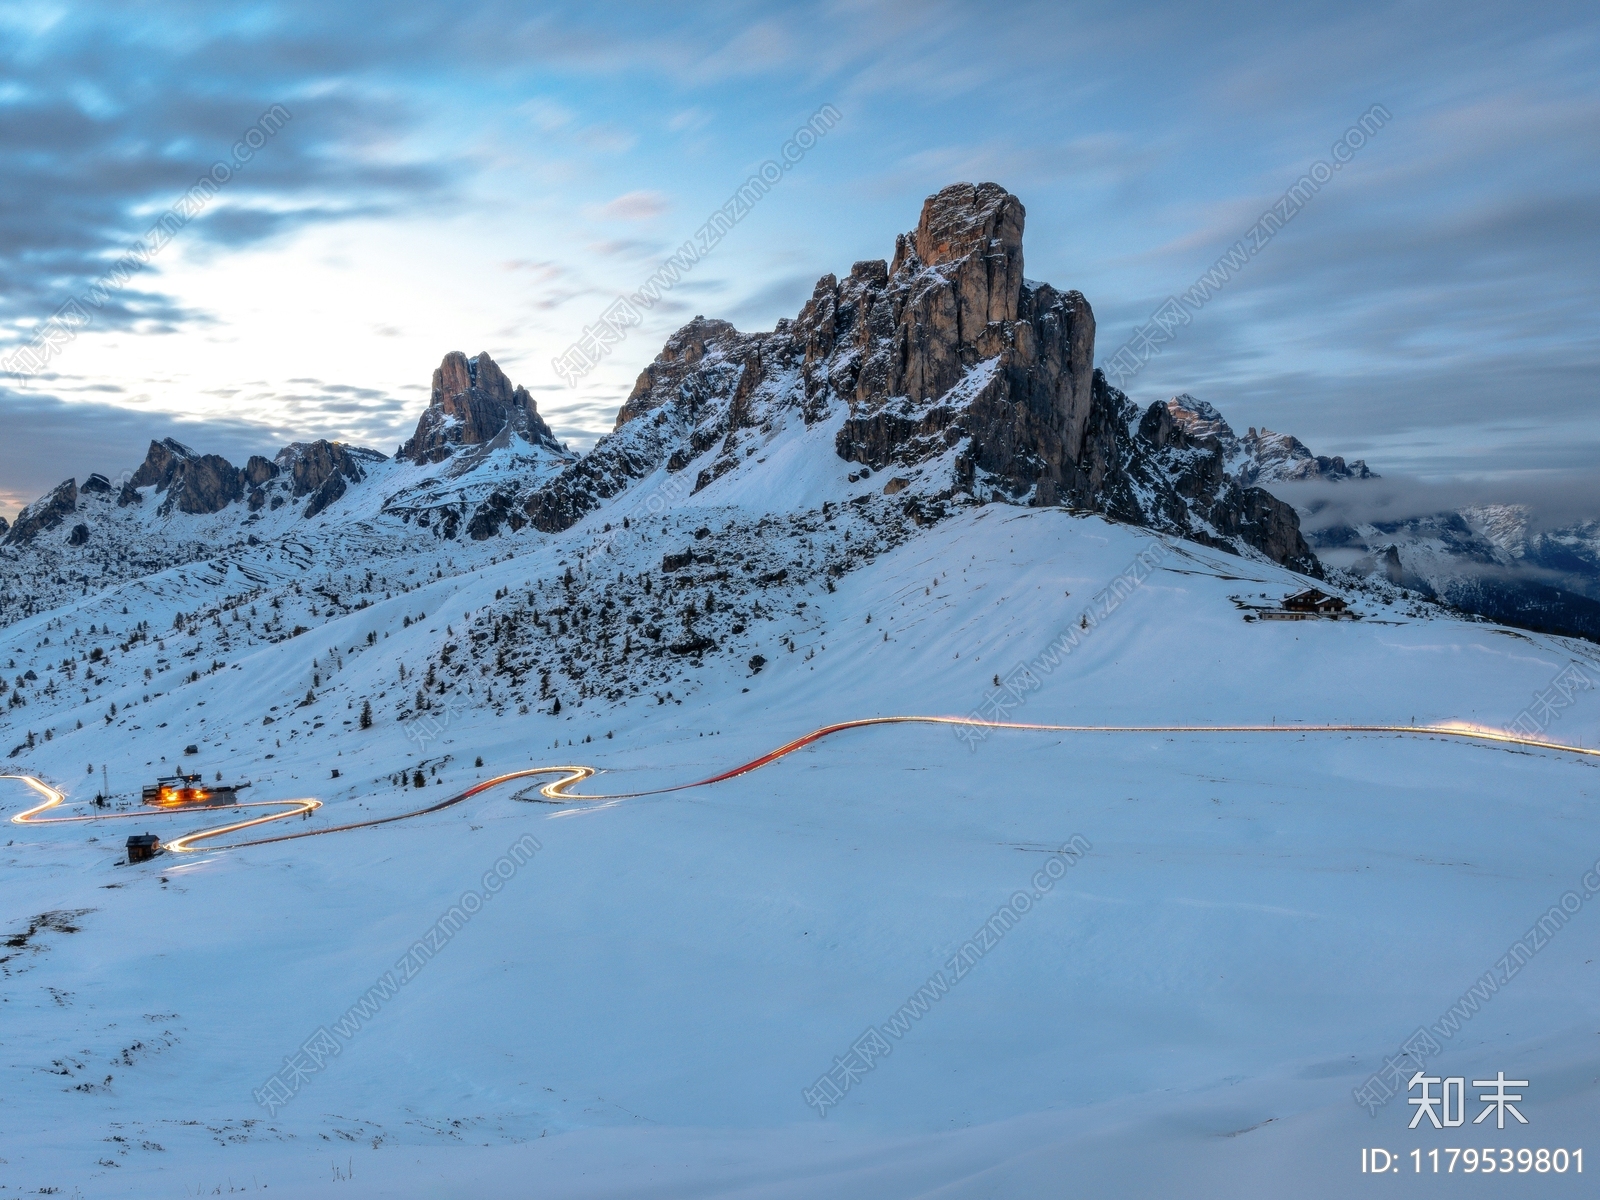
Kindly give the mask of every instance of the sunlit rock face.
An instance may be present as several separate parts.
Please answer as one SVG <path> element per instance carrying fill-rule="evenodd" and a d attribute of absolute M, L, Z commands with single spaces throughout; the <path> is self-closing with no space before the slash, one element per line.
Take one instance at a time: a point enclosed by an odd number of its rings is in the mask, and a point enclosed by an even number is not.
<path fill-rule="evenodd" d="M 462 448 L 488 445 L 499 439 L 515 438 L 560 453 L 562 448 L 540 415 L 534 401 L 524 386 L 514 386 L 486 351 L 470 359 L 458 350 L 447 354 L 433 376 L 430 400 L 411 439 L 402 446 L 397 457 L 419 463 L 438 463 Z"/>

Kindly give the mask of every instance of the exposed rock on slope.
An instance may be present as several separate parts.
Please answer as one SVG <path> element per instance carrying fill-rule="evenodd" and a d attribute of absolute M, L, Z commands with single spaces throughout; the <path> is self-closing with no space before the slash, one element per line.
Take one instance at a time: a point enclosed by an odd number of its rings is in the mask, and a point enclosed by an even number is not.
<path fill-rule="evenodd" d="M 5 536 L 5 543 L 11 545 L 29 542 L 41 532 L 57 527 L 77 509 L 78 489 L 74 479 L 68 479 L 59 485 L 48 495 L 21 511 Z"/>
<path fill-rule="evenodd" d="M 1179 422 L 1169 404 L 1153 404 L 1140 421 L 1138 437 L 1149 449 L 1148 456 L 1158 468 L 1146 491 L 1164 499 L 1163 483 L 1180 497 L 1189 519 L 1186 535 L 1204 543 L 1223 546 L 1236 537 L 1274 560 L 1320 578 L 1321 567 L 1302 536 L 1294 509 L 1259 487 L 1247 485 L 1228 471 L 1228 456 L 1217 432 L 1191 433 L 1192 427 Z M 1184 526 L 1185 512 L 1167 506 L 1166 519 L 1174 526 Z"/>
<path fill-rule="evenodd" d="M 543 532 L 560 532 L 633 483 L 663 466 L 673 474 L 717 443 L 730 455 L 739 442 L 737 430 L 751 424 L 751 403 L 757 386 L 770 386 L 761 364 L 778 367 L 777 358 L 764 358 L 771 335 L 743 335 L 726 322 L 697 317 L 670 337 L 655 361 L 645 368 L 621 409 L 612 434 L 600 440 L 592 450 L 545 483 L 529 489 L 514 483 L 498 489 L 479 506 L 468 525 L 471 537 L 479 539 L 495 535 L 503 524 L 514 530 L 529 524 Z M 672 488 L 687 490 L 688 484 L 674 479 Z M 746 362 L 757 364 L 747 372 Z"/>
<path fill-rule="evenodd" d="M 346 493 L 346 481 L 357 484 L 367 477 L 363 465 L 386 461 L 386 457 L 377 451 L 319 440 L 311 443 L 294 443 L 280 451 L 273 467 L 274 473 L 287 472 L 292 480 L 292 495 L 294 499 L 311 496 L 303 511 L 304 518 L 314 517 Z"/>
<path fill-rule="evenodd" d="M 200 454 L 171 438 L 152 442 L 145 461 L 128 482 L 132 490 L 154 485 L 157 492 L 167 494 L 161 508 L 163 512 L 179 511 L 190 514 L 205 514 L 218 512 L 244 495 L 244 482 L 240 471 L 221 456 Z"/>

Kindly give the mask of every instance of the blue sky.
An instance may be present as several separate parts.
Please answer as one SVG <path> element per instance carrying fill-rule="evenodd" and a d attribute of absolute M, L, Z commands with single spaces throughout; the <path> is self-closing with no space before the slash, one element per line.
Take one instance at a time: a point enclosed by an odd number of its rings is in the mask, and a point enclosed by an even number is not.
<path fill-rule="evenodd" d="M 1600 19 L 1591 5 L 1223 5 L 422 5 L 376 4 L 0 4 L 0 359 L 91 283 L 273 108 L 289 115 L 204 206 L 38 373 L 0 376 L 0 511 L 8 514 L 64 477 L 135 466 L 149 437 L 171 435 L 239 460 L 301 437 L 334 436 L 391 450 L 417 420 L 432 369 L 447 350 L 488 351 L 532 391 L 559 435 L 581 446 L 609 428 L 621 399 L 672 328 L 699 312 L 761 329 L 798 310 L 819 275 L 890 254 L 927 194 L 950 182 L 996 180 L 1025 201 L 1027 275 L 1084 291 L 1096 311 L 1102 361 L 1169 295 L 1181 294 L 1375 103 L 1393 116 L 1130 384 L 1141 405 L 1184 389 L 1218 405 L 1233 423 L 1293 431 L 1319 452 L 1363 457 L 1384 474 L 1517 487 L 1585 486 L 1600 446 L 1595 394 L 1600 247 Z M 557 379 L 550 362 L 620 293 L 632 290 L 824 104 L 842 118 L 601 367 L 574 389 Z"/>

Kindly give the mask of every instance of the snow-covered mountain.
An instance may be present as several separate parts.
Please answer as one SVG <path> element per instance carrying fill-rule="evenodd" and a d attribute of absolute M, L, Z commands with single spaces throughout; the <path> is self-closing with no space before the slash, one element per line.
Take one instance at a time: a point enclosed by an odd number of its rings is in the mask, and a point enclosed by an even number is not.
<path fill-rule="evenodd" d="M 1290 508 L 1225 468 L 1228 451 L 1155 419 L 1155 405 L 1135 433 L 1130 401 L 1092 369 L 1095 322 L 1084 297 L 1023 279 L 1021 202 L 996 185 L 955 185 L 928 199 L 916 230 L 897 239 L 894 262 L 858 262 L 843 283 L 827 275 L 799 316 L 767 334 L 741 334 L 725 322 L 696 318 L 672 337 L 621 408 L 614 432 L 580 458 L 557 444 L 525 388 L 515 387 L 487 354 L 446 356 L 415 434 L 390 462 L 378 453 L 322 442 L 287 447 L 272 460 L 256 456 L 243 468 L 172 442 L 153 443 L 145 463 L 114 487 L 103 475 L 66 483 L 19 515 L 0 552 L 0 624 L 43 610 L 70 596 L 154 569 L 286 537 L 307 546 L 348 536 L 408 547 L 417 526 L 448 540 L 563 532 L 596 508 L 664 471 L 673 489 L 698 493 L 729 475 L 777 477 L 762 450 L 793 429 L 831 439 L 822 452 L 829 465 L 854 464 L 859 478 L 885 472 L 882 528 L 928 524 L 972 503 L 1066 504 L 1320 574 Z"/>
<path fill-rule="evenodd" d="M 355 541 L 391 557 L 416 546 L 415 530 L 427 530 L 433 539 L 453 540 L 490 495 L 512 480 L 527 484 L 550 478 L 577 459 L 554 438 L 524 387 L 513 387 L 487 353 L 471 358 L 453 351 L 434 374 L 432 395 L 414 434 L 392 459 L 375 450 L 322 440 L 288 445 L 271 458 L 256 455 L 241 469 L 218 455 L 202 454 L 172 439 L 152 443 L 143 463 L 114 480 L 94 473 L 80 485 L 71 478 L 21 512 L 0 540 L 0 627 L 115 583 L 147 577 L 170 566 L 191 563 L 272 543 L 312 559 Z"/>
<path fill-rule="evenodd" d="M 1312 501 L 1303 513 L 1308 539 L 1326 565 L 1365 578 L 1378 578 L 1423 596 L 1435 597 L 1458 609 L 1526 629 L 1600 640 L 1600 522 L 1592 521 L 1555 529 L 1531 528 L 1532 511 L 1521 505 L 1476 506 L 1396 519 L 1322 520 L 1323 501 Z"/>
<path fill-rule="evenodd" d="M 1538 571 L 1547 572 L 1565 588 L 1595 600 L 1600 600 L 1600 520 L 1587 520 L 1551 528 L 1539 528 L 1534 523 L 1535 512 L 1527 505 L 1481 505 L 1462 509 L 1462 515 L 1510 561 Z"/>
<path fill-rule="evenodd" d="M 1214 441 L 1222 452 L 1224 468 L 1248 485 L 1292 482 L 1356 480 L 1378 478 L 1361 459 L 1347 464 L 1341 456 L 1317 456 L 1295 436 L 1251 427 L 1243 437 L 1237 435 L 1221 413 L 1213 405 L 1182 392 L 1166 402 L 1165 407 L 1174 423 L 1195 439 Z"/>
<path fill-rule="evenodd" d="M 238 467 L 165 442 L 125 481 L 92 476 L 32 505 L 5 543 L 0 755 L 66 792 L 70 813 L 116 821 L 16 826 L 0 860 L 3 1185 L 109 1195 L 267 1185 L 286 1194 L 1009 1195 L 1047 1193 L 1069 1174 L 1090 1194 L 1347 1195 L 1359 1149 L 1403 1134 L 1403 1102 L 1373 1119 L 1350 1098 L 1421 1023 L 1447 1008 L 1593 860 L 1584 760 L 1399 733 L 1440 720 L 1507 726 L 1560 678 L 1600 678 L 1593 646 L 1467 620 L 1374 578 L 1324 580 L 1362 619 L 1264 622 L 1255 613 L 1320 572 L 1291 507 L 1259 485 L 1310 467 L 1280 434 L 1224 439 L 1221 416 L 1186 401 L 1138 411 L 1095 371 L 1088 301 L 1022 277 L 1022 205 L 995 185 L 959 185 L 934 195 L 892 259 L 824 278 L 798 318 L 756 335 L 698 317 L 668 340 L 594 450 L 570 455 L 487 355 L 446 357 L 415 435 L 394 458 L 326 442 Z M 1275 732 L 1079 734 L 893 726 L 854 731 L 715 786 L 593 804 L 551 802 L 523 779 L 439 812 L 347 833 L 119 866 L 126 833 L 187 831 L 207 820 L 135 809 L 141 785 L 178 768 L 253 783 L 252 799 L 320 798 L 297 832 L 398 815 L 536 764 L 594 764 L 593 792 L 630 793 L 707 778 L 837 720 L 913 712 L 1080 725 L 1262 725 Z M 1527 1106 L 1548 1144 L 1580 1145 L 1597 1058 L 1588 943 L 1571 933 L 1448 1044 L 1450 1072 L 1522 1072 L 1543 1082 Z M 880 1025 L 893 1046 L 819 1121 L 807 1095 Z M 1592 744 L 1600 729 L 1592 689 L 1572 690 L 1549 733 Z M 1033 882 L 1077 836 L 1092 847 L 1052 889 Z M 1021 894 L 1032 914 L 996 935 L 973 934 Z M 1302 729 L 1328 723 L 1393 726 L 1384 735 Z"/>
<path fill-rule="evenodd" d="M 1193 438 L 1220 451 L 1222 468 L 1243 484 L 1276 490 L 1296 507 L 1306 540 L 1321 562 L 1347 579 L 1374 579 L 1488 619 L 1529 629 L 1600 640 L 1600 520 L 1551 529 L 1540 529 L 1526 505 L 1487 505 L 1387 519 L 1345 520 L 1334 515 L 1342 510 L 1326 491 L 1307 500 L 1300 484 L 1358 485 L 1379 478 L 1363 461 L 1316 455 L 1294 436 L 1253 428 L 1239 437 L 1215 407 L 1186 393 L 1165 402 L 1171 421 Z"/>

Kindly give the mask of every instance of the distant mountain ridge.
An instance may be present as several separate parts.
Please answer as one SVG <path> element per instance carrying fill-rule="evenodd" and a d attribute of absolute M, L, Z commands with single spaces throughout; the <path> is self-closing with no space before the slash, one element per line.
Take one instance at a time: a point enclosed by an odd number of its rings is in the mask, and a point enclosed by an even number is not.
<path fill-rule="evenodd" d="M 454 538 L 461 523 L 505 478 L 542 479 L 576 458 L 555 439 L 525 388 L 514 387 L 486 352 L 471 358 L 452 351 L 434 374 L 434 390 L 413 434 L 393 459 L 377 450 L 325 439 L 289 444 L 270 457 L 252 455 L 243 467 L 170 438 L 151 442 L 143 463 L 114 482 L 102 473 L 65 481 L 0 528 L 0 626 L 71 596 L 266 540 L 306 537 L 320 523 L 370 532 L 376 525 L 393 524 L 398 545 L 407 526 L 430 532 L 429 540 Z"/>
<path fill-rule="evenodd" d="M 1216 407 L 1185 392 L 1165 401 L 1174 422 L 1195 439 L 1213 438 L 1222 450 L 1226 468 L 1243 482 L 1251 484 L 1291 481 L 1362 479 L 1378 478 L 1361 459 L 1347 464 L 1343 458 L 1314 455 L 1297 437 L 1250 426 L 1245 437 L 1239 438 Z"/>
<path fill-rule="evenodd" d="M 395 456 L 327 440 L 292 445 L 240 467 L 170 439 L 152 443 L 143 463 L 117 485 L 103 475 L 65 481 L 0 532 L 0 623 L 139 571 L 187 562 L 239 545 L 345 529 L 408 554 L 418 530 L 439 541 L 559 534 L 634 489 L 687 496 L 767 474 L 776 505 L 796 464 L 766 467 L 770 447 L 802 433 L 815 470 L 850 470 L 850 479 L 883 477 L 873 510 L 881 528 L 927 526 L 970 504 L 1064 505 L 1323 577 L 1322 553 L 1339 569 L 1442 598 L 1471 611 L 1600 637 L 1600 595 L 1591 621 L 1584 594 L 1529 575 L 1557 569 L 1600 582 L 1600 538 L 1513 534 L 1513 517 L 1496 518 L 1504 546 L 1479 533 L 1467 516 L 1431 532 L 1321 527 L 1302 533 L 1302 514 L 1270 489 L 1305 482 L 1359 483 L 1377 478 L 1364 461 L 1316 455 L 1294 436 L 1252 427 L 1241 437 L 1214 406 L 1185 392 L 1140 411 L 1093 366 L 1095 320 L 1084 295 L 1024 278 L 1024 207 L 1001 186 L 954 184 L 927 198 L 915 229 L 896 237 L 892 259 L 857 262 L 843 278 L 825 274 L 800 312 L 768 332 L 743 333 L 724 321 L 697 317 L 670 336 L 619 410 L 613 431 L 580 456 L 557 441 L 526 388 L 513 383 L 488 354 L 448 353 L 433 374 L 429 403 Z M 1487 581 L 1490 568 L 1528 575 L 1514 588 Z"/>
<path fill-rule="evenodd" d="M 1313 522 L 1307 537 L 1327 563 L 1361 577 L 1374 577 L 1489 619 L 1535 630 L 1600 640 L 1600 522 L 1591 521 L 1548 531 L 1530 531 L 1531 514 L 1520 506 L 1483 506 L 1372 522 L 1315 524 L 1318 504 L 1313 503 L 1303 515 Z"/>

